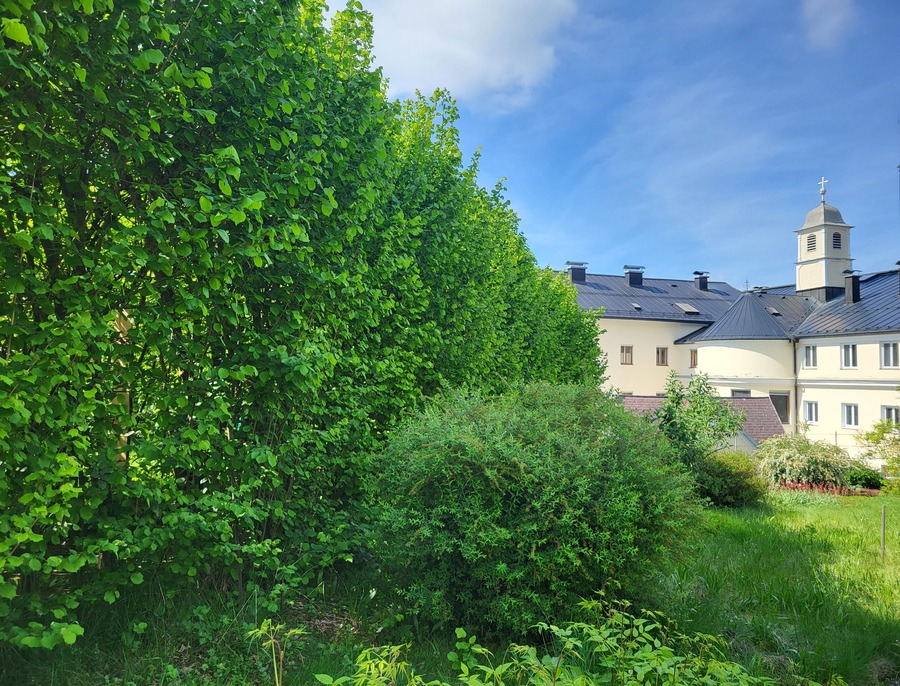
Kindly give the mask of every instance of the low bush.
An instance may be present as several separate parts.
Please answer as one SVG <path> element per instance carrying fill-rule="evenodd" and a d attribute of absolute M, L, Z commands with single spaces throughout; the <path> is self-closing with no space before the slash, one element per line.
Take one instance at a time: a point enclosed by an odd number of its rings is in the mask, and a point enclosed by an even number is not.
<path fill-rule="evenodd" d="M 656 613 L 646 613 L 639 618 L 619 608 L 604 607 L 596 620 L 589 623 L 570 623 L 563 626 L 540 624 L 544 639 L 539 646 L 511 644 L 499 659 L 462 629 L 457 629 L 455 648 L 447 656 L 458 673 L 457 683 L 473 686 L 573 686 L 677 684 L 687 686 L 710 684 L 726 686 L 776 685 L 773 679 L 754 676 L 725 656 L 726 643 L 721 637 L 698 634 L 690 635 L 679 633 L 673 624 Z M 409 646 L 385 646 L 365 649 L 356 660 L 354 675 L 335 678 L 326 674 L 315 674 L 321 684 L 406 684 L 410 686 L 450 686 L 446 680 L 430 680 L 417 672 L 406 655 Z"/>
<path fill-rule="evenodd" d="M 859 465 L 846 470 L 845 477 L 849 486 L 855 489 L 881 489 L 884 484 L 885 479 L 880 472 L 876 470 L 863 465 Z"/>
<path fill-rule="evenodd" d="M 452 623 L 510 635 L 527 631 L 535 622 L 555 619 L 576 601 L 612 580 L 622 581 L 647 572 L 650 565 L 677 538 L 681 538 L 696 518 L 690 477 L 680 471 L 669 444 L 646 421 L 627 413 L 619 402 L 591 386 L 534 384 L 491 399 L 462 394 L 435 402 L 397 431 L 379 459 L 381 477 L 375 487 L 382 504 L 378 541 L 372 547 L 384 573 L 421 617 L 434 626 Z"/>
<path fill-rule="evenodd" d="M 698 487 L 698 494 L 716 507 L 741 507 L 751 505 L 761 501 L 767 490 L 766 482 L 758 475 L 757 461 L 754 457 L 741 451 L 734 450 L 714 453 L 702 459 L 695 464 L 693 474 Z"/>
<path fill-rule="evenodd" d="M 773 437 L 763 442 L 756 453 L 761 475 L 769 484 L 780 484 L 784 482 L 822 486 L 848 486 L 847 476 L 850 470 L 860 466 L 859 462 L 851 458 L 843 448 L 823 441 L 810 440 L 805 434 L 788 434 Z"/>
<path fill-rule="evenodd" d="M 896 493 L 900 492 L 900 425 L 888 420 L 884 420 L 877 423 L 868 431 L 861 434 L 857 437 L 858 442 L 865 448 L 867 458 L 883 462 L 885 473 L 890 478 L 883 480 L 882 485 L 885 491 Z"/>

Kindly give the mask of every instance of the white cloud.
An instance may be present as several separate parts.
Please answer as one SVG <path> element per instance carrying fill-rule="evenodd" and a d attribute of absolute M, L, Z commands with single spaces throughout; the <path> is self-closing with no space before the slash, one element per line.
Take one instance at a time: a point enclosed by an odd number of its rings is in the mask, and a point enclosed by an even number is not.
<path fill-rule="evenodd" d="M 803 0 L 803 17 L 807 39 L 814 48 L 825 49 L 833 47 L 841 41 L 852 26 L 855 15 L 854 0 Z"/>
<path fill-rule="evenodd" d="M 448 88 L 455 97 L 463 99 L 486 98 L 494 107 L 511 108 L 526 100 L 531 89 L 551 72 L 557 62 L 553 42 L 559 31 L 575 14 L 575 0 L 406 0 L 372 0 L 365 5 L 374 15 L 376 64 L 382 65 L 393 95 L 402 97 L 418 90 L 428 93 L 436 88 Z"/>

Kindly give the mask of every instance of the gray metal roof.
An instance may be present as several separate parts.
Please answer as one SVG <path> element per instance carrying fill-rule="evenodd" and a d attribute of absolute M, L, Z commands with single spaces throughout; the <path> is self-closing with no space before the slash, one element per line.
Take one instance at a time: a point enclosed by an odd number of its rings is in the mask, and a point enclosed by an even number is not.
<path fill-rule="evenodd" d="M 679 344 L 701 341 L 742 340 L 788 340 L 796 328 L 800 326 L 817 305 L 816 301 L 807 297 L 756 292 L 749 292 L 742 294 L 725 314 L 709 327 L 688 335 L 675 342 Z"/>
<path fill-rule="evenodd" d="M 900 274 L 897 269 L 860 276 L 860 300 L 855 303 L 846 304 L 843 298 L 836 298 L 822 305 L 811 314 L 795 332 L 796 337 L 882 332 L 900 332 Z"/>
<path fill-rule="evenodd" d="M 655 279 L 643 278 L 642 286 L 629 286 L 625 276 L 586 274 L 584 283 L 574 282 L 577 292 L 577 301 L 580 307 L 589 310 L 605 309 L 604 317 L 613 319 L 653 320 L 693 323 L 700 325 L 712 323 L 726 312 L 741 292 L 724 282 L 709 282 L 707 292 L 696 288 L 693 280 Z M 696 314 L 690 313 L 690 309 L 696 309 Z M 679 303 L 689 307 L 679 307 Z"/>
<path fill-rule="evenodd" d="M 796 231 L 802 231 L 812 228 L 816 228 L 826 224 L 836 226 L 853 228 L 845 223 L 839 210 L 832 206 L 825 204 L 824 201 L 808 213 L 804 225 Z"/>

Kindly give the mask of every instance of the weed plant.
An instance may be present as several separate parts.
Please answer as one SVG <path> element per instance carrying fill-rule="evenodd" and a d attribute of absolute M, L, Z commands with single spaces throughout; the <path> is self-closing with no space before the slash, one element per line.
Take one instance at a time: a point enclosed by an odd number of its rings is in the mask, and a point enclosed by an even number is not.
<path fill-rule="evenodd" d="M 649 601 L 693 631 L 726 635 L 731 649 L 753 672 L 774 674 L 787 681 L 801 673 L 823 681 L 839 674 L 852 684 L 896 683 L 900 670 L 900 496 L 838 497 L 815 492 L 773 492 L 762 507 L 734 511 L 710 510 L 705 513 L 709 531 L 699 547 L 661 578 Z M 880 521 L 882 504 L 888 512 L 886 555 L 882 562 L 880 551 Z"/>

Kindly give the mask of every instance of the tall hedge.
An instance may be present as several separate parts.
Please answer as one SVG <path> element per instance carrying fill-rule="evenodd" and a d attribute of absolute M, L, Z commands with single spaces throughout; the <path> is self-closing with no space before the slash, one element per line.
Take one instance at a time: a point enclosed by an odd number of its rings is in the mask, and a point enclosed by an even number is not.
<path fill-rule="evenodd" d="M 519 312 L 506 297 L 524 287 L 530 306 L 520 312 L 577 331 L 580 348 L 563 341 L 538 345 L 532 359 L 572 359 L 569 370 L 537 365 L 527 373 L 550 377 L 564 372 L 595 375 L 592 322 L 571 307 L 571 292 L 538 273 L 502 199 L 480 190 L 454 146 L 452 127 L 437 128 L 385 99 L 380 73 L 370 66 L 371 17 L 354 1 L 325 28 L 322 2 L 91 0 L 8 0 L 0 9 L 0 532 L 0 640 L 45 647 L 76 640 L 79 604 L 107 600 L 154 575 L 165 585 L 208 582 L 239 588 L 249 581 L 309 583 L 358 544 L 367 457 L 399 414 L 426 391 L 456 381 L 489 386 L 524 369 L 504 358 Z M 410 186 L 437 182 L 416 172 L 422 157 L 449 155 L 444 174 L 454 193 L 432 192 L 427 205 L 413 203 Z M 485 346 L 459 376 L 448 367 L 462 340 Z M 512 243 L 523 282 L 498 282 L 497 269 Z"/>

